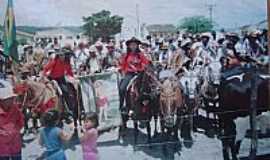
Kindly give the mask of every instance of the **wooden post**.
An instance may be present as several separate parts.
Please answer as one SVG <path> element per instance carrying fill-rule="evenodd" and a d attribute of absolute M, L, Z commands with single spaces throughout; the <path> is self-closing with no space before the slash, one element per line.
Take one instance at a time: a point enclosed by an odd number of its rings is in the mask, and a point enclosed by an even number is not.
<path fill-rule="evenodd" d="M 257 75 L 258 77 L 257 68 L 254 69 L 252 66 L 251 76 L 252 74 L 251 85 L 251 99 L 250 110 L 251 108 L 250 117 L 250 124 L 252 133 L 251 136 L 251 146 L 249 158 L 251 160 L 256 160 L 256 156 L 258 144 L 257 126 L 256 118 L 257 114 L 257 108 L 256 104 L 257 100 L 257 93 L 258 87 L 257 80 L 258 82 Z"/>
<path fill-rule="evenodd" d="M 268 55 L 270 55 L 270 0 L 267 0 L 267 8 L 268 22 Z"/>

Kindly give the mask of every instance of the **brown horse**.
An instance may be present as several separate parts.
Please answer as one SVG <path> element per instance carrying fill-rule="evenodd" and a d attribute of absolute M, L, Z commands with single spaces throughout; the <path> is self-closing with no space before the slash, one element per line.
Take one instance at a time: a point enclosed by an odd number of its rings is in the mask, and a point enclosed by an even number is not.
<path fill-rule="evenodd" d="M 57 86 L 51 83 L 43 83 L 31 80 L 25 80 L 20 83 L 15 85 L 15 91 L 19 96 L 19 100 L 23 107 L 23 111 L 25 115 L 25 131 L 27 132 L 29 128 L 28 125 L 28 120 L 33 117 L 33 129 L 37 129 L 38 126 L 37 121 L 41 114 L 46 112 L 52 109 L 57 109 L 61 114 L 63 111 L 62 105 L 59 97 L 57 94 L 56 88 Z"/>
<path fill-rule="evenodd" d="M 167 79 L 162 83 L 160 93 L 160 117 L 161 121 L 160 121 L 162 133 L 162 141 L 166 142 L 169 138 L 172 133 L 174 134 L 174 141 L 179 139 L 178 138 L 178 130 L 181 126 L 183 121 L 182 120 L 181 116 L 185 111 L 184 99 L 182 91 L 180 87 L 180 85 L 177 79 L 173 77 Z M 166 154 L 167 149 L 166 145 L 164 145 L 163 149 Z"/>

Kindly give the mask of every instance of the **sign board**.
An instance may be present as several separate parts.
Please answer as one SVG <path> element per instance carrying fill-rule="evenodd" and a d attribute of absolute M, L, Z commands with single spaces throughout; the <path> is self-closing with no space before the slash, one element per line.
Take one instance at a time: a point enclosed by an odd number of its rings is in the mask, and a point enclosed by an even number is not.
<path fill-rule="evenodd" d="M 94 112 L 98 113 L 99 117 L 100 127 L 115 126 L 120 125 L 120 121 L 119 102 L 119 95 L 118 86 L 119 78 L 119 74 L 115 72 L 108 72 L 104 73 L 100 73 L 83 76 L 79 77 L 81 89 L 82 91 L 83 107 L 84 106 L 86 112 Z"/>

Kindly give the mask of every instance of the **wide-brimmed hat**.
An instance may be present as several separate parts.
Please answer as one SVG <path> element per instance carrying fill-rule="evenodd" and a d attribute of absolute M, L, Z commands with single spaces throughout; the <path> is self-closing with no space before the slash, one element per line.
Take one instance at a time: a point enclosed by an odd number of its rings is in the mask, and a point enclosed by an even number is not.
<path fill-rule="evenodd" d="M 184 47 L 192 43 L 191 39 L 189 38 L 185 39 L 183 42 L 182 40 L 181 47 Z"/>
<path fill-rule="evenodd" d="M 256 37 L 255 38 L 259 36 L 261 33 L 261 31 L 259 30 L 254 30 L 252 31 L 248 34 L 252 37 Z"/>
<path fill-rule="evenodd" d="M 58 55 L 72 55 L 73 53 L 73 52 L 70 48 L 66 47 L 62 47 L 64 48 L 60 49 L 61 50 L 55 53 Z"/>
<path fill-rule="evenodd" d="M 201 38 L 207 37 L 205 38 L 211 38 L 212 35 L 210 34 L 212 33 L 206 32 L 201 34 Z"/>
<path fill-rule="evenodd" d="M 237 33 L 232 32 L 228 32 L 227 34 L 226 32 L 226 36 L 231 37 L 239 37 Z"/>
<path fill-rule="evenodd" d="M 101 46 L 99 47 L 103 46 L 103 43 L 99 41 L 98 40 L 95 44 L 95 46 Z"/>
<path fill-rule="evenodd" d="M 134 37 L 133 37 L 127 41 L 126 42 L 126 46 L 129 46 L 130 43 L 136 43 L 138 45 L 142 44 L 141 43 L 141 41 Z"/>
<path fill-rule="evenodd" d="M 89 49 L 89 53 L 95 53 L 96 51 L 96 50 L 95 46 L 91 46 Z"/>
<path fill-rule="evenodd" d="M 148 41 L 145 41 L 141 42 L 142 47 L 143 46 L 148 46 L 146 47 L 150 46 L 149 42 Z"/>
<path fill-rule="evenodd" d="M 15 97 L 18 95 L 14 93 L 13 88 L 13 87 L 10 82 L 6 81 L 7 80 L 0 79 L 0 100 L 8 99 L 9 98 Z"/>
<path fill-rule="evenodd" d="M 168 45 L 163 44 L 162 46 L 161 44 L 160 50 L 168 50 L 169 49 Z"/>
<path fill-rule="evenodd" d="M 111 48 L 114 47 L 114 43 L 113 42 L 109 42 L 106 46 L 107 48 Z"/>

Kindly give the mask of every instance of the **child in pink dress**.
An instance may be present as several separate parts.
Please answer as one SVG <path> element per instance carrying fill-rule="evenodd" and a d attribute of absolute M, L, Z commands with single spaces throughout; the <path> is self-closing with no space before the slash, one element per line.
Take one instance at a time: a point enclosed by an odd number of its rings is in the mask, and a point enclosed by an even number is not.
<path fill-rule="evenodd" d="M 105 122 L 104 123 L 108 120 L 107 109 L 108 111 L 109 102 L 108 97 L 106 95 L 106 89 L 103 82 L 104 81 L 98 80 L 95 82 L 95 88 L 97 100 L 96 98 L 96 104 L 98 109 L 99 115 L 99 122 L 101 123 Z M 104 119 L 103 117 L 104 114 Z"/>
<path fill-rule="evenodd" d="M 91 113 L 87 113 L 84 119 L 84 132 L 82 133 L 80 133 L 80 140 L 82 147 L 83 155 L 83 159 L 86 160 L 97 160 L 98 158 L 97 144 L 98 132 L 97 128 L 99 124 L 98 123 L 98 117 L 96 113 L 92 112 Z"/>

